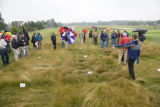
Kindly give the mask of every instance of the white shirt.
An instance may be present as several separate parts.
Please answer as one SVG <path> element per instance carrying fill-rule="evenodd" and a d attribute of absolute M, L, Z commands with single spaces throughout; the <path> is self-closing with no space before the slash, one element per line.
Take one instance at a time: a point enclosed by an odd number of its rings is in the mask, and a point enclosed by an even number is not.
<path fill-rule="evenodd" d="M 4 49 L 5 48 L 7 44 L 5 40 L 4 39 L 0 39 L 0 49 Z"/>

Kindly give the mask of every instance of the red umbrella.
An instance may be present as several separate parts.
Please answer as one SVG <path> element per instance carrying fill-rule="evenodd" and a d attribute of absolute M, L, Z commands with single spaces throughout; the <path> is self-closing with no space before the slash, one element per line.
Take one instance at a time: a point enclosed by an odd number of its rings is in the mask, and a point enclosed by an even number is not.
<path fill-rule="evenodd" d="M 83 31 L 86 35 L 88 32 L 88 30 L 87 29 L 83 29 Z"/>

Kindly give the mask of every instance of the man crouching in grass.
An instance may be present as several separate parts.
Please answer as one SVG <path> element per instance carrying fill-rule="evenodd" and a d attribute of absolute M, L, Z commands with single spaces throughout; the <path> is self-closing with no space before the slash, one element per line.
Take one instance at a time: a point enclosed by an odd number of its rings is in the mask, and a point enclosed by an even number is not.
<path fill-rule="evenodd" d="M 122 45 L 117 45 L 114 47 L 123 48 L 128 48 L 128 64 L 129 72 L 133 80 L 134 79 L 135 80 L 134 68 L 134 64 L 135 60 L 139 57 L 140 53 L 140 47 L 138 42 L 139 41 L 135 39 L 137 39 L 137 35 L 135 34 L 133 34 L 131 39 L 132 41 L 133 42 Z"/>

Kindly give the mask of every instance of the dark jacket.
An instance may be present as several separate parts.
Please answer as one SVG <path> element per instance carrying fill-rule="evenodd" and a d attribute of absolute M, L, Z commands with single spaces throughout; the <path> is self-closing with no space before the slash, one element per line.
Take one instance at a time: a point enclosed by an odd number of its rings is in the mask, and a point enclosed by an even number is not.
<path fill-rule="evenodd" d="M 56 44 L 56 35 L 54 33 L 52 36 L 51 34 L 51 39 L 53 44 Z"/>
<path fill-rule="evenodd" d="M 138 40 L 134 41 L 131 41 L 133 42 L 122 45 L 118 45 L 114 46 L 117 47 L 128 48 L 128 58 L 132 60 L 135 60 L 139 57 L 140 53 L 140 47 L 138 41 Z"/>
<path fill-rule="evenodd" d="M 101 40 L 105 41 L 107 39 L 107 35 L 108 34 L 102 33 L 100 37 L 101 39 Z"/>
<path fill-rule="evenodd" d="M 145 42 L 143 41 L 147 38 L 145 38 L 145 34 L 139 34 L 139 41 L 141 42 Z"/>
<path fill-rule="evenodd" d="M 69 41 L 69 37 L 67 32 L 65 35 L 65 41 Z"/>
<path fill-rule="evenodd" d="M 111 35 L 111 39 L 116 39 L 117 38 L 117 34 L 116 33 L 112 33 Z"/>
<path fill-rule="evenodd" d="M 29 42 L 30 38 L 28 32 L 23 29 L 24 36 L 25 44 L 25 45 L 29 45 Z"/>
<path fill-rule="evenodd" d="M 25 38 L 21 36 L 18 36 L 18 40 L 19 46 L 26 46 L 24 45 L 25 43 Z"/>
<path fill-rule="evenodd" d="M 36 38 L 34 34 L 32 37 L 31 43 L 32 41 L 33 45 L 36 41 Z"/>
<path fill-rule="evenodd" d="M 19 48 L 19 44 L 17 40 L 15 39 L 13 39 L 11 43 L 12 44 L 12 48 L 16 49 Z"/>
<path fill-rule="evenodd" d="M 89 33 L 89 38 L 92 38 L 92 32 Z"/>

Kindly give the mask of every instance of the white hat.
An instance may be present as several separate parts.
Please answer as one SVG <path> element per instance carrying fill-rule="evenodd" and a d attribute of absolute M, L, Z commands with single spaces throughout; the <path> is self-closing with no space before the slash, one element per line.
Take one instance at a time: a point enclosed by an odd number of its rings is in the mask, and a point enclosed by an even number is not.
<path fill-rule="evenodd" d="M 123 37 L 124 36 L 126 35 L 127 37 L 127 33 L 123 33 Z"/>
<path fill-rule="evenodd" d="M 16 35 L 12 35 L 12 38 L 16 37 L 17 39 L 17 36 Z"/>

